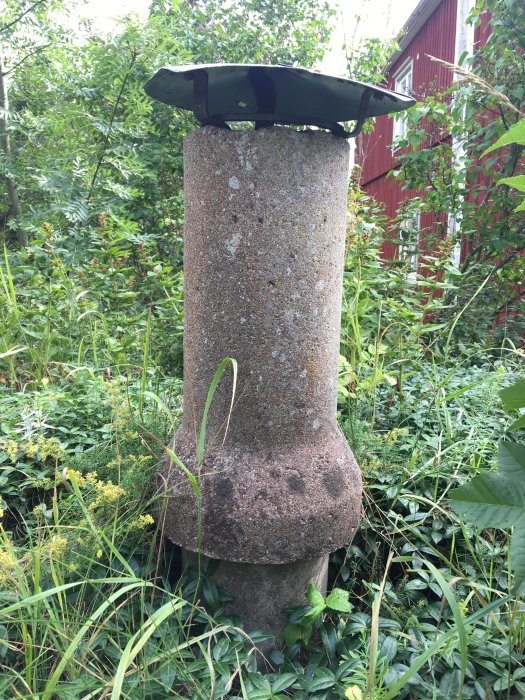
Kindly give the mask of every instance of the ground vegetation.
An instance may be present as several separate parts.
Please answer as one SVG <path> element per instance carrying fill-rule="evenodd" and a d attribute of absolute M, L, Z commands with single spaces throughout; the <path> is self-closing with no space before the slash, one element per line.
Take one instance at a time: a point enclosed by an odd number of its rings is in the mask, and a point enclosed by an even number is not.
<path fill-rule="evenodd" d="M 519 216 L 521 180 L 498 185 L 498 179 L 518 176 L 524 138 L 515 132 L 498 142 L 520 115 L 497 102 L 498 117 L 476 147 L 476 164 L 491 182 L 483 206 L 468 206 L 461 183 L 440 181 L 427 204 L 454 212 L 473 233 L 465 270 L 452 265 L 450 241 L 443 239 L 426 261 L 430 274 L 412 276 L 408 260 L 384 264 L 380 246 L 392 228 L 377 204 L 350 182 L 338 398 L 339 422 L 364 472 L 363 522 L 351 546 L 332 555 L 328 596 L 310 587 L 306 606 L 290 611 L 285 648 L 269 653 L 270 674 L 257 671 L 253 644 L 264 637 L 224 614 L 229 592 L 218 589 L 205 569 L 178 574 L 157 513 L 163 505 L 153 476 L 181 416 L 183 304 L 182 233 L 182 138 L 195 125 L 191 119 L 145 97 L 142 84 L 164 63 L 232 61 L 314 64 L 326 49 L 332 12 L 322 0 L 220 2 L 154 0 L 148 20 L 128 19 L 110 36 L 95 36 L 88 24 L 74 30 L 62 2 L 5 0 L 0 29 L 0 142 L 2 255 L 0 281 L 0 697 L 34 700 L 116 698 L 163 700 L 167 697 L 323 700 L 466 698 L 496 700 L 525 698 L 525 613 L 523 595 L 523 357 L 519 323 L 481 310 L 504 308 L 522 259 L 517 254 L 499 270 L 497 263 L 524 242 Z M 519 110 L 518 61 L 510 39 L 522 18 L 521 5 L 510 0 L 494 3 L 494 43 L 468 68 L 502 76 L 493 87 Z M 348 53 L 352 69 L 373 80 L 386 54 L 373 43 Z M 463 86 L 470 125 L 494 103 L 470 81 Z M 409 137 L 417 144 L 419 111 L 444 119 L 432 98 L 414 109 Z M 408 182 L 428 182 L 418 151 L 403 169 Z M 487 486 L 498 498 L 486 503 Z M 475 166 L 467 152 L 467 174 Z"/>

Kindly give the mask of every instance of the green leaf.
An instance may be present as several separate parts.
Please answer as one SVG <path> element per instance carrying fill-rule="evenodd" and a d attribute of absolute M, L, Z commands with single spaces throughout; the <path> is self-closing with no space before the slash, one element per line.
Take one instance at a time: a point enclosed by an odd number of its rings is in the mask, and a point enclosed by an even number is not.
<path fill-rule="evenodd" d="M 499 448 L 499 471 L 474 478 L 467 484 L 450 492 L 451 506 L 479 527 L 493 527 L 498 528 L 515 527 L 511 542 L 511 563 L 514 575 L 514 591 L 521 596 L 525 591 L 525 443 L 501 442 Z"/>
<path fill-rule="evenodd" d="M 190 483 L 193 490 L 197 499 L 199 499 L 201 495 L 200 487 L 196 478 L 187 468 L 176 454 L 169 447 L 165 446 L 163 449 L 171 460 L 180 468 Z"/>
<path fill-rule="evenodd" d="M 249 675 L 249 681 L 254 688 L 261 691 L 271 694 L 271 685 L 269 680 L 267 677 L 251 672 Z"/>
<path fill-rule="evenodd" d="M 272 663 L 273 664 L 277 666 L 282 664 L 285 660 L 284 654 L 278 649 L 273 648 L 270 652 L 269 656 Z"/>
<path fill-rule="evenodd" d="M 516 143 L 520 145 L 525 145 L 525 119 L 522 119 L 515 124 L 501 137 L 482 154 L 484 156 L 497 149 L 510 144 Z"/>
<path fill-rule="evenodd" d="M 504 405 L 507 410 L 516 410 L 525 407 L 525 379 L 520 379 L 520 380 L 500 391 L 500 397 Z"/>
<path fill-rule="evenodd" d="M 515 487 L 522 485 L 525 479 L 525 444 L 512 442 L 501 442 L 499 446 L 499 462 L 501 471 L 509 478 L 516 481 Z"/>
<path fill-rule="evenodd" d="M 512 431 L 515 431 L 521 428 L 525 427 L 525 415 L 523 415 L 518 418 L 511 424 L 509 429 Z"/>
<path fill-rule="evenodd" d="M 293 673 L 286 673 L 279 676 L 276 681 L 272 685 L 272 692 L 277 693 L 282 691 L 290 687 L 297 679 L 297 675 Z"/>
<path fill-rule="evenodd" d="M 306 596 L 308 603 L 313 606 L 323 605 L 324 608 L 325 601 L 323 596 L 314 584 L 310 583 L 307 588 Z"/>
<path fill-rule="evenodd" d="M 525 192 L 525 175 L 518 175 L 516 176 L 499 179 L 497 185 L 505 184 L 521 192 Z"/>
<path fill-rule="evenodd" d="M 260 690 L 250 690 L 248 696 L 250 700 L 269 700 L 273 697 L 270 691 Z"/>
<path fill-rule="evenodd" d="M 325 609 L 326 605 L 323 599 L 323 603 L 319 603 L 314 606 L 304 614 L 301 620 L 300 624 L 302 630 L 303 638 L 307 639 L 304 634 L 307 629 L 312 626 L 315 621 L 322 614 Z"/>
<path fill-rule="evenodd" d="M 326 606 L 331 609 L 342 612 L 351 612 L 352 606 L 349 602 L 349 592 L 338 588 L 334 588 L 330 593 L 326 599 Z"/>
<path fill-rule="evenodd" d="M 320 668 L 315 671 L 314 678 L 308 684 L 307 690 L 311 693 L 330 688 L 335 684 L 336 680 L 335 676 L 329 669 L 325 668 Z"/>
<path fill-rule="evenodd" d="M 452 507 L 480 528 L 504 528 L 514 526 L 521 518 L 525 517 L 525 505 L 523 492 L 500 472 L 481 475 L 473 479 L 467 484 L 451 491 L 449 496 Z"/>
<path fill-rule="evenodd" d="M 300 635 L 300 626 L 296 624 L 288 624 L 285 629 L 284 638 L 287 645 L 290 646 L 297 640 Z"/>
<path fill-rule="evenodd" d="M 460 671 L 456 669 L 456 670 L 447 672 L 441 679 L 439 686 L 439 692 L 441 697 L 448 698 L 458 697 L 458 694 L 462 686 L 462 681 Z"/>

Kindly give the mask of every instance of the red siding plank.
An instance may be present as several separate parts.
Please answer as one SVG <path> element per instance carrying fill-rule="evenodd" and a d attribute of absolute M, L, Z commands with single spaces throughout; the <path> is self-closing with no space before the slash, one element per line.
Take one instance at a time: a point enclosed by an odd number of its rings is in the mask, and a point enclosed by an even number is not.
<path fill-rule="evenodd" d="M 398 70 L 410 57 L 413 61 L 413 91 L 416 97 L 421 98 L 427 94 L 443 91 L 452 85 L 452 74 L 449 69 L 431 60 L 430 55 L 453 63 L 455 55 L 456 0 L 443 0 L 438 7 L 389 70 L 386 87 L 395 89 L 395 75 Z M 358 137 L 356 147 L 356 158 L 363 168 L 361 182 L 366 187 L 372 181 L 391 170 L 396 164 L 391 148 L 393 133 L 393 119 L 387 116 L 377 117 L 373 133 Z M 382 195 L 379 201 L 384 201 Z"/>

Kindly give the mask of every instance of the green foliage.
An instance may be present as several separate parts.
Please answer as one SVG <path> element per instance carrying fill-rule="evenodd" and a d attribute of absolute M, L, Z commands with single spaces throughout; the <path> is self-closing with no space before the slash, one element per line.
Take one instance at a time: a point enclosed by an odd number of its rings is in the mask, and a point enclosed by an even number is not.
<path fill-rule="evenodd" d="M 510 551 L 514 577 L 513 589 L 516 595 L 523 595 L 525 591 L 525 493 L 522 488 L 525 475 L 525 444 L 506 441 L 499 444 L 499 472 L 480 475 L 450 493 L 450 497 L 453 507 L 480 528 L 501 528 L 514 527 Z M 511 409 L 525 409 L 525 380 L 521 380 L 501 392 L 504 405 Z M 519 419 L 511 425 L 511 430 L 517 429 L 521 423 Z"/>
<path fill-rule="evenodd" d="M 483 155 L 486 155 L 499 148 L 511 145 L 525 146 L 525 118 L 517 122 L 501 137 L 492 146 L 487 149 Z M 515 176 L 503 178 L 497 182 L 499 185 L 504 184 L 514 188 L 520 192 L 525 193 L 525 175 L 515 175 Z M 515 209 L 516 212 L 525 211 L 525 201 L 523 201 Z"/>
<path fill-rule="evenodd" d="M 51 228 L 54 239 L 67 235 L 68 249 L 80 258 L 100 242 L 100 217 L 117 217 L 120 236 L 130 249 L 152 244 L 169 264 L 180 268 L 181 256 L 180 242 L 182 218 L 182 138 L 194 125 L 192 117 L 174 113 L 172 107 L 151 101 L 144 93 L 143 84 L 160 66 L 171 63 L 208 63 L 218 61 L 312 65 L 321 58 L 330 36 L 332 11 L 323 0 L 265 2 L 256 0 L 246 3 L 199 2 L 153 3 L 149 18 L 144 22 L 127 18 L 121 30 L 108 37 L 58 35 L 49 17 L 41 29 L 48 51 L 32 55 L 9 76 L 11 157 L 0 174 L 10 174 L 19 192 L 21 213 L 16 222 L 4 211 L 9 227 L 21 225 L 30 238 L 39 238 L 42 225 Z M 23 51 L 11 43 L 14 65 Z"/>
<path fill-rule="evenodd" d="M 436 94 L 427 88 L 416 106 L 407 113 L 408 132 L 396 142 L 397 161 L 394 176 L 401 180 L 404 188 L 421 197 L 421 212 L 432 214 L 438 222 L 439 236 L 445 235 L 449 221 L 456 222 L 451 242 L 462 246 L 463 259 L 459 271 L 448 270 L 445 279 L 454 282 L 455 289 L 448 292 L 438 320 L 449 320 L 458 306 L 466 307 L 456 330 L 455 337 L 475 338 L 489 346 L 507 337 L 517 344 L 523 329 L 523 296 L 519 285 L 524 273 L 522 250 L 525 242 L 522 212 L 522 197 L 519 192 L 523 175 L 523 142 L 520 123 L 524 95 L 522 65 L 523 38 L 525 30 L 525 15 L 522 3 L 517 0 L 500 1 L 489 3 L 479 2 L 472 12 L 468 22 L 477 25 L 490 4 L 490 38 L 467 61 L 452 89 L 444 94 Z"/>
<path fill-rule="evenodd" d="M 525 391 L 525 381 L 523 378 L 500 392 L 500 396 L 505 408 L 509 411 L 518 410 L 521 414 L 510 427 L 511 432 L 512 431 L 525 426 L 525 422 L 523 414 Z"/>
<path fill-rule="evenodd" d="M 509 128 L 499 139 L 488 148 L 485 151 L 483 155 L 485 156 L 493 151 L 508 145 L 515 144 L 525 146 L 525 120 L 522 119 Z"/>
<path fill-rule="evenodd" d="M 193 119 L 145 97 L 142 84 L 161 64 L 221 61 L 312 65 L 322 57 L 330 32 L 333 12 L 323 0 L 153 2 L 148 20 L 127 19 L 111 37 L 64 29 L 62 3 L 45 1 L 20 18 L 32 2 L 8 0 L 0 31 L 0 45 L 8 70 L 10 154 L 0 157 L 0 176 L 17 187 L 21 211 L 0 202 L 5 244 L 0 270 L 0 696 L 34 698 L 205 698 L 421 700 L 458 697 L 495 700 L 525 697 L 524 602 L 509 593 L 509 538 L 505 532 L 472 528 L 447 507 L 451 491 L 469 479 L 495 478 L 498 436 L 524 426 L 519 391 L 511 382 L 521 372 L 522 352 L 509 342 L 496 346 L 497 330 L 479 330 L 481 303 L 498 309 L 522 262 L 506 263 L 477 294 L 481 276 L 522 233 L 514 210 L 518 195 L 496 182 L 516 175 L 506 168 L 522 146 L 516 126 L 505 133 L 503 120 L 487 125 L 461 176 L 449 168 L 450 151 L 419 151 L 424 123 L 444 131 L 458 127 L 456 104 L 432 102 L 414 109 L 411 143 L 417 152 L 403 161 L 404 173 L 421 188 L 421 206 L 463 215 L 483 238 L 482 254 L 471 251 L 467 269 L 458 272 L 450 262 L 450 243 L 437 243 L 434 254 L 422 256 L 416 276 L 408 254 L 386 264 L 381 250 L 391 228 L 374 201 L 351 187 L 343 302 L 339 396 L 340 423 L 365 473 L 365 518 L 350 548 L 332 554 L 328 595 L 309 587 L 306 605 L 290 612 L 286 649 L 270 651 L 270 673 L 257 672 L 253 644 L 268 638 L 255 631 L 251 641 L 224 609 L 231 597 L 213 582 L 213 562 L 178 575 L 162 533 L 162 503 L 153 480 L 159 459 L 178 457 L 166 444 L 181 415 L 183 302 L 182 295 L 182 141 Z M 497 60 L 497 86 L 514 85 L 510 100 L 519 102 L 517 33 L 503 7 L 498 7 L 493 44 L 480 59 L 479 70 L 490 74 Z M 351 76 L 374 81 L 392 48 L 374 40 L 348 50 Z M 483 222 L 464 199 L 466 177 L 478 167 L 492 169 L 491 213 Z M 501 154 L 482 153 L 499 136 L 508 139 Z M 30 240 L 23 251 L 12 245 L 20 229 Z M 229 363 L 226 359 L 216 373 L 206 406 Z M 198 448 L 201 458 L 206 450 L 206 420 L 204 416 Z M 466 124 L 473 125 L 478 115 L 469 96 Z M 434 192 L 427 177 L 430 164 L 440 176 Z M 521 22 L 521 7 L 509 0 L 514 24 Z M 187 474 L 200 496 L 199 475 Z M 518 118 L 502 107 L 508 126 Z M 507 220 L 495 215 L 500 204 Z"/>
<path fill-rule="evenodd" d="M 385 219 L 374 200 L 364 195 L 354 183 L 350 192 L 346 255 L 343 285 L 343 300 L 341 342 L 340 398 L 346 398 L 346 411 L 351 417 L 353 404 L 360 401 L 366 403 L 374 421 L 376 412 L 376 388 L 386 385 L 392 387 L 403 399 L 404 385 L 408 365 L 424 360 L 445 325 L 435 323 L 435 316 L 443 307 L 442 292 L 452 287 L 441 280 L 444 271 L 448 269 L 449 261 L 446 248 L 440 249 L 421 266 L 420 273 L 412 275 L 409 261 L 402 258 L 394 261 L 384 261 L 383 246 L 387 232 Z"/>
<path fill-rule="evenodd" d="M 393 39 L 388 41 L 381 39 L 372 37 L 368 37 L 361 39 L 357 39 L 354 33 L 353 39 L 353 43 L 349 45 L 345 45 L 347 68 L 348 76 L 352 79 L 370 83 L 381 84 L 384 79 L 384 70 L 390 59 L 398 47 L 397 41 Z M 356 18 L 356 30 L 359 22 L 361 18 Z"/>
<path fill-rule="evenodd" d="M 326 598 L 320 593 L 314 584 L 309 584 L 306 593 L 306 597 L 309 605 L 299 608 L 291 613 L 290 620 L 290 624 L 286 627 L 285 634 L 285 640 L 288 645 L 293 645 L 298 639 L 302 639 L 307 645 L 316 626 L 319 626 L 322 614 L 326 611 L 335 611 L 345 613 L 351 612 L 352 606 L 349 602 L 349 592 L 339 588 L 333 588 Z"/>
<path fill-rule="evenodd" d="M 228 622 L 219 626 L 194 602 L 201 598 L 220 612 L 224 597 L 206 576 L 170 580 L 170 557 L 162 554 L 160 530 L 152 527 L 152 515 L 160 506 L 152 477 L 180 411 L 182 353 L 182 138 L 194 125 L 192 119 L 146 97 L 142 85 L 161 64 L 228 60 L 311 65 L 322 56 L 330 31 L 331 8 L 325 2 L 155 3 L 146 22 L 129 19 L 110 37 L 62 29 L 61 3 L 10 2 L 2 19 L 0 51 L 6 62 L 9 129 L 0 127 L 0 140 L 9 132 L 10 151 L 0 157 L 0 177 L 15 188 L 20 207 L 1 201 L 0 217 L 7 247 L 0 268 L 0 487 L 1 491 L 0 596 L 0 695 L 73 698 L 111 692 L 113 697 L 228 697 L 239 673 L 253 673 L 253 646 L 243 633 Z M 12 250 L 15 235 L 30 244 L 20 251 Z M 285 689 L 282 678 L 275 687 Z"/>
<path fill-rule="evenodd" d="M 455 617 L 432 566 L 443 575 L 464 618 L 475 614 L 475 625 L 465 627 L 468 652 L 463 697 L 486 698 L 486 688 L 493 688 L 491 698 L 505 698 L 508 687 L 519 698 L 524 645 L 520 630 L 523 602 L 501 598 L 509 589 L 507 538 L 466 526 L 447 507 L 446 501 L 451 489 L 469 476 L 494 467 L 497 457 L 497 440 L 510 422 L 499 402 L 499 393 L 519 367 L 510 360 L 491 363 L 470 347 L 463 358 L 454 356 L 449 367 L 435 351 L 422 358 L 406 358 L 402 401 L 395 387 L 380 384 L 375 392 L 376 416 L 372 429 L 367 401 L 356 403 L 353 417 L 341 417 L 343 429 L 365 474 L 365 520 L 347 553 L 336 553 L 332 558 L 335 583 L 351 590 L 354 610 L 349 616 L 362 619 L 361 638 L 354 648 L 355 667 L 347 682 L 372 691 L 370 698 L 403 698 L 458 697 L 461 684 L 461 649 L 465 649 L 458 636 L 441 641 L 439 630 L 458 633 Z M 392 551 L 421 560 L 407 569 L 398 558 L 389 570 L 381 605 L 378 633 L 378 650 L 385 635 L 393 636 L 391 658 L 379 656 L 377 666 L 362 661 L 374 658 L 370 651 L 375 621 L 370 609 L 378 595 L 379 582 Z M 488 604 L 501 605 L 502 615 L 497 618 L 510 624 L 493 627 L 483 608 Z M 308 646 L 308 659 L 318 650 L 324 660 L 328 655 L 320 643 Z M 414 661 L 424 648 L 430 653 L 419 669 Z M 507 403 L 516 399 L 509 387 L 502 392 Z M 404 639 L 418 640 L 412 650 L 404 645 Z"/>

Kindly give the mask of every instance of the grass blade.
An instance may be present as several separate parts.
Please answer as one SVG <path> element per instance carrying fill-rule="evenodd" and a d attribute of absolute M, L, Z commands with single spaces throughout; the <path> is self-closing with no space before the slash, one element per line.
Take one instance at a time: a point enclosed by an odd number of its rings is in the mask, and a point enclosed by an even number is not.
<path fill-rule="evenodd" d="M 201 490 L 197 479 L 185 465 L 175 453 L 175 452 L 165 445 L 163 448 L 166 453 L 171 460 L 181 469 L 190 483 L 195 494 L 198 500 L 201 496 Z"/>
<path fill-rule="evenodd" d="M 0 619 L 4 618 L 12 613 L 24 608 L 29 608 L 34 604 L 41 601 L 70 589 L 88 584 L 92 585 L 105 584 L 113 585 L 124 583 L 136 583 L 143 580 L 132 577 L 116 577 L 112 578 L 88 579 L 65 584 L 41 591 L 37 594 L 27 597 L 0 610 Z"/>
<path fill-rule="evenodd" d="M 231 363 L 233 372 L 232 396 L 225 430 L 224 439 L 225 441 L 229 425 L 231 414 L 233 409 L 237 379 L 237 361 L 232 358 L 224 358 L 217 369 L 212 380 L 209 388 L 202 418 L 197 451 L 197 459 L 199 466 L 204 458 L 205 448 L 205 442 L 208 414 L 220 380 L 227 366 Z"/>
<path fill-rule="evenodd" d="M 86 621 L 81 627 L 69 645 L 46 686 L 42 695 L 42 700 L 49 700 L 54 693 L 57 685 L 66 667 L 76 651 L 85 634 L 90 630 L 93 624 L 117 599 L 135 588 L 142 588 L 154 585 L 141 579 L 120 588 L 111 595 L 88 617 Z"/>
<path fill-rule="evenodd" d="M 126 670 L 140 652 L 160 624 L 176 611 L 187 605 L 186 601 L 178 599 L 172 600 L 159 608 L 129 640 L 123 652 L 116 671 L 114 679 L 114 684 L 111 696 L 111 700 L 117 700 L 120 698 Z"/>
<path fill-rule="evenodd" d="M 370 639 L 370 658 L 366 694 L 373 698 L 373 693 L 375 673 L 378 650 L 379 622 L 379 617 L 380 609 L 386 583 L 388 572 L 393 559 L 393 552 L 390 550 L 387 561 L 382 581 L 379 589 L 375 597 L 372 607 L 371 632 Z"/>
<path fill-rule="evenodd" d="M 449 641 L 457 635 L 465 635 L 463 638 L 463 648 L 466 649 L 466 631 L 467 627 L 473 624 L 499 607 L 512 600 L 512 596 L 506 596 L 485 606 L 468 617 L 461 620 L 461 626 L 457 625 L 443 634 L 417 658 L 413 662 L 409 670 L 402 675 L 395 683 L 389 686 L 381 700 L 394 700 L 398 697 L 400 692 L 409 681 L 430 659 L 435 654 Z M 394 562 L 413 561 L 418 558 L 410 557 L 398 557 L 393 560 Z M 452 597 L 454 596 L 445 580 L 446 586 L 443 592 L 448 602 L 449 598 L 445 592 L 446 587 Z M 436 569 L 429 562 L 424 560 L 431 570 Z M 464 663 L 462 656 L 462 668 Z M 439 576 L 443 578 L 439 571 Z M 439 577 L 436 577 L 439 582 Z M 453 607 L 452 611 L 454 615 Z"/>

